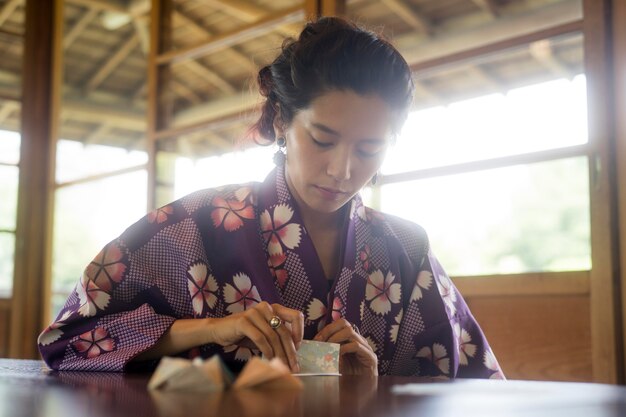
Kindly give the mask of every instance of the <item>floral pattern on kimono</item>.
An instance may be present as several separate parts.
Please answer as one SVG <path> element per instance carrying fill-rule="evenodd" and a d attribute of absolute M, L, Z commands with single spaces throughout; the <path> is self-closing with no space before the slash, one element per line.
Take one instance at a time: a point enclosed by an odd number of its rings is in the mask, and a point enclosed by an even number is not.
<path fill-rule="evenodd" d="M 346 222 L 343 230 L 340 257 L 341 266 L 330 287 L 297 205 L 286 184 L 283 168 L 278 166 L 262 183 L 234 185 L 199 191 L 149 213 L 104 247 L 86 268 L 57 318 L 39 337 L 39 349 L 46 363 L 53 369 L 74 370 L 121 371 L 128 367 L 136 356 L 154 346 L 176 319 L 218 317 L 243 312 L 262 301 L 278 303 L 303 312 L 305 319 L 304 339 L 312 339 L 318 331 L 330 322 L 343 318 L 356 325 L 377 356 L 380 374 L 455 377 L 503 378 L 503 374 L 484 335 L 460 294 L 431 251 L 425 231 L 414 223 L 366 208 L 357 194 L 345 208 Z M 207 357 L 218 354 L 228 361 L 243 362 L 260 352 L 245 347 L 208 344 L 180 354 Z"/>

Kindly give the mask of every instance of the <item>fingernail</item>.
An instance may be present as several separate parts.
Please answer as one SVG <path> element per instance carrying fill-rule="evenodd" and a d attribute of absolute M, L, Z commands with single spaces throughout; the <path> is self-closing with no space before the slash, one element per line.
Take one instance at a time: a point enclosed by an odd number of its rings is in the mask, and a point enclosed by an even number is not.
<path fill-rule="evenodd" d="M 319 334 L 315 336 L 314 339 L 316 341 L 317 341 L 321 340 L 321 336 Z"/>

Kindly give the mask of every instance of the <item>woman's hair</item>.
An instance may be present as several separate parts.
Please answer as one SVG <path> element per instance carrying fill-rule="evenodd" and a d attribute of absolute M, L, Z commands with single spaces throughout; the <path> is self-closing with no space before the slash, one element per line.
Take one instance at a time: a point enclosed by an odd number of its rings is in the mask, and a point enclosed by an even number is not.
<path fill-rule="evenodd" d="M 261 95 L 266 98 L 261 110 L 261 115 L 257 122 L 252 126 L 252 130 L 271 143 L 276 138 L 273 123 L 279 108 L 281 120 L 287 127 L 297 112 L 308 107 L 315 98 L 333 90 L 352 91 L 361 95 L 375 94 L 382 98 L 391 108 L 396 116 L 393 128 L 396 134 L 406 119 L 413 96 L 413 85 L 410 68 L 399 52 L 387 41 L 377 34 L 338 17 L 324 17 L 307 24 L 297 40 L 290 38 L 284 41 L 280 55 L 270 64 L 264 67 L 259 71 L 257 80 Z"/>

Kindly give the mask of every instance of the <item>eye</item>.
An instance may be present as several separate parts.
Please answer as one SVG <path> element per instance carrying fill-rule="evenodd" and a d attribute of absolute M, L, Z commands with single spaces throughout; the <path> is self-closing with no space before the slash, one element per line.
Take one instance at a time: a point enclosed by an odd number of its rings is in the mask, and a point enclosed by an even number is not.
<path fill-rule="evenodd" d="M 309 133 L 309 136 L 316 146 L 320 147 L 321 148 L 328 148 L 334 145 L 333 144 L 332 142 L 323 142 L 318 140 L 311 135 Z"/>
<path fill-rule="evenodd" d="M 361 148 L 357 151 L 360 156 L 367 158 L 373 158 L 379 156 L 384 149 L 384 146 L 366 146 Z"/>

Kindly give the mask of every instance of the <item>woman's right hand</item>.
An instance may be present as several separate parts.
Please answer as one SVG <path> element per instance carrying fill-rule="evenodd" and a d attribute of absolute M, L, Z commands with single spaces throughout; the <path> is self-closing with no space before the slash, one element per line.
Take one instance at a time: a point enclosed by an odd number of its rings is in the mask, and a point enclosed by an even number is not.
<path fill-rule="evenodd" d="M 210 319 L 210 336 L 211 342 L 223 346 L 238 345 L 255 348 L 261 351 L 266 358 L 271 359 L 278 356 L 294 372 L 299 372 L 299 365 L 297 359 L 296 352 L 303 338 L 304 328 L 304 317 L 301 311 L 288 308 L 278 304 L 270 304 L 266 302 L 262 302 L 243 312 L 233 314 L 222 318 Z M 284 322 L 277 329 L 272 328 L 269 323 L 273 316 L 277 316 Z"/>

